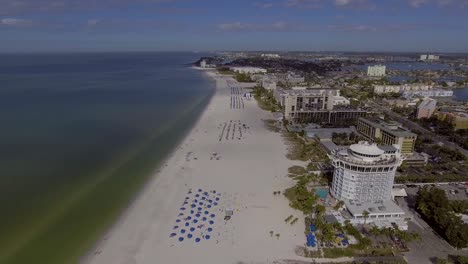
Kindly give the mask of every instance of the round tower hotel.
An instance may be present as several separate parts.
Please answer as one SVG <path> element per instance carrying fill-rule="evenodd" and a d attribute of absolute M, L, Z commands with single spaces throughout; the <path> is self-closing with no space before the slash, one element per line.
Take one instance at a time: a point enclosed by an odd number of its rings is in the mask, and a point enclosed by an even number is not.
<path fill-rule="evenodd" d="M 399 149 L 393 146 L 385 146 L 379 147 L 375 144 L 364 141 L 362 141 L 357 144 L 351 145 L 349 149 L 334 151 L 332 158 L 332 163 L 335 169 L 332 183 L 331 194 L 337 199 L 347 201 L 362 202 L 360 203 L 371 202 L 376 202 L 390 200 L 396 169 L 402 162 Z"/>

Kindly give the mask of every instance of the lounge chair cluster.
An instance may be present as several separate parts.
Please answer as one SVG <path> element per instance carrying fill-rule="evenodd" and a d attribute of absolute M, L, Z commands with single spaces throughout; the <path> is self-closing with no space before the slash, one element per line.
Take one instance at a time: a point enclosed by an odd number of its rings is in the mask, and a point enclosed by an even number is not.
<path fill-rule="evenodd" d="M 203 240 L 209 240 L 213 231 L 216 217 L 215 211 L 221 199 L 221 194 L 216 192 L 215 190 L 207 191 L 200 189 L 193 191 L 191 188 L 187 193 L 183 203 L 179 209 L 179 213 L 173 227 L 173 231 L 169 236 L 176 239 L 177 241 L 182 242 L 185 240 L 190 240 L 198 243 Z"/>
<path fill-rule="evenodd" d="M 245 124 L 241 123 L 241 121 L 239 120 L 229 120 L 231 121 L 225 123 L 221 123 L 217 128 L 221 130 L 219 136 L 219 142 L 223 141 L 224 140 L 236 140 L 234 139 L 240 140 L 244 138 L 244 136 L 248 131 L 249 127 Z"/>

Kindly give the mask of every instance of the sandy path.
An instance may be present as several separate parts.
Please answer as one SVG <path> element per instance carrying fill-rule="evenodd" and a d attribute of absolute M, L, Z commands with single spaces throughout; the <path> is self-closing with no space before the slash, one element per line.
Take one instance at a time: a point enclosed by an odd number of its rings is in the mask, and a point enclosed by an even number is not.
<path fill-rule="evenodd" d="M 255 101 L 243 99 L 240 103 L 243 107 L 231 108 L 231 94 L 239 89 L 230 89 L 241 86 L 230 77 L 216 76 L 212 71 L 207 74 L 217 79 L 217 91 L 196 125 L 158 173 L 148 183 L 142 192 L 132 205 L 90 254 L 84 259 L 82 263 L 112 264 L 125 263 L 230 263 L 245 262 L 268 263 L 274 260 L 297 258 L 294 252 L 295 245 L 302 245 L 305 241 L 303 220 L 300 213 L 289 208 L 287 201 L 283 196 L 274 196 L 273 191 L 283 190 L 294 182 L 286 177 L 287 168 L 294 163 L 285 158 L 286 148 L 279 134 L 269 131 L 264 127 L 262 119 L 273 118 L 270 114 L 259 109 Z M 215 191 L 220 194 L 219 204 L 209 209 L 209 213 L 217 215 L 213 219 L 212 231 L 208 233 L 206 226 L 198 228 L 201 222 L 196 224 L 190 223 L 185 234 L 180 233 L 195 195 L 200 187 L 204 191 Z M 223 219 L 226 206 L 235 210 L 232 220 L 225 222 Z M 296 225 L 285 224 L 284 219 L 291 214 L 300 218 Z M 270 230 L 280 234 L 279 239 L 269 234 Z M 190 196 L 188 205 L 183 205 L 186 196 Z M 189 227 L 197 228 L 196 232 L 189 232 Z M 177 241 L 180 236 L 184 237 L 184 242 Z M 201 238 L 199 243 L 194 242 L 195 237 Z M 193 233 L 193 238 L 187 238 L 188 233 Z M 208 210 L 205 203 L 201 211 Z M 179 229 L 173 229 L 173 225 L 180 225 Z M 210 239 L 204 239 L 206 234 L 210 234 Z M 170 233 L 176 233 L 176 237 L 170 237 Z M 187 207 L 185 211 L 180 210 L 181 206 Z M 193 193 L 187 194 L 191 188 Z M 182 222 L 176 223 L 177 218 Z"/>

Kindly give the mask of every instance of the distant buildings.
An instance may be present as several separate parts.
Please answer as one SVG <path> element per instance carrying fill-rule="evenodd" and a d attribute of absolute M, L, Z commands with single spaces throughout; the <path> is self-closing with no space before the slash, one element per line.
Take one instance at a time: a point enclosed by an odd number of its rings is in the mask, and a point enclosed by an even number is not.
<path fill-rule="evenodd" d="M 338 90 L 332 89 L 319 89 L 293 88 L 293 90 L 285 90 L 282 102 L 284 106 L 285 110 L 285 117 L 293 117 L 299 112 L 304 112 L 320 110 L 333 110 L 333 100 L 334 96 L 338 94 Z"/>
<path fill-rule="evenodd" d="M 374 93 L 378 94 L 391 93 L 401 93 L 407 91 L 425 91 L 430 90 L 434 87 L 432 85 L 418 84 L 405 84 L 401 85 L 374 85 Z"/>
<path fill-rule="evenodd" d="M 385 76 L 386 74 L 386 66 L 384 65 L 376 65 L 374 66 L 368 66 L 367 75 L 369 76 L 378 77 Z"/>
<path fill-rule="evenodd" d="M 291 72 L 287 72 L 289 73 L 278 73 L 274 75 L 276 76 L 278 82 L 284 85 L 288 85 L 292 86 L 300 84 L 305 82 L 305 77 L 301 76 Z"/>
<path fill-rule="evenodd" d="M 339 96 L 339 91 L 335 89 L 308 89 L 305 87 L 296 87 L 291 90 L 278 90 L 275 94 L 276 98 L 284 108 L 284 117 L 289 120 L 302 123 L 310 123 L 308 122 L 335 124 L 351 121 L 356 121 L 358 117 L 364 116 L 368 113 L 365 111 L 357 110 L 349 107 L 344 109 L 334 109 L 335 97 Z"/>
<path fill-rule="evenodd" d="M 467 129 L 468 129 L 468 113 L 462 112 L 452 112 L 440 111 L 436 113 L 436 116 L 441 120 L 445 120 L 452 124 L 454 128 L 454 130 Z"/>
<path fill-rule="evenodd" d="M 389 123 L 379 120 L 372 121 L 368 119 L 363 118 L 359 118 L 357 125 L 357 131 L 363 136 L 367 139 L 373 142 L 377 142 L 383 145 L 398 145 L 401 153 L 406 155 L 410 155 L 414 152 L 415 142 L 417 138 L 417 135 L 401 127 L 401 124 L 395 122 Z"/>
<path fill-rule="evenodd" d="M 402 96 L 406 98 L 417 97 L 449 97 L 453 96 L 453 92 L 452 90 L 434 89 L 432 90 L 424 90 L 410 91 L 406 91 L 402 92 Z"/>
<path fill-rule="evenodd" d="M 230 70 L 237 73 L 250 74 L 263 73 L 267 73 L 267 70 L 262 68 L 254 67 L 247 67 L 237 66 L 235 67 L 230 67 Z"/>
<path fill-rule="evenodd" d="M 207 62 L 206 64 L 206 60 L 202 60 L 200 63 L 200 67 L 202 68 L 206 68 Z"/>
<path fill-rule="evenodd" d="M 430 54 L 422 54 L 424 55 L 420 55 L 420 60 L 423 61 L 435 61 L 439 60 L 440 57 L 436 55 Z"/>
<path fill-rule="evenodd" d="M 269 53 L 265 54 L 261 54 L 261 57 L 270 58 L 280 58 L 280 55 L 278 54 L 274 54 Z"/>
<path fill-rule="evenodd" d="M 417 116 L 416 114 L 417 119 L 426 118 L 430 118 L 436 109 L 437 101 L 433 99 L 428 98 L 424 100 L 421 103 L 418 107 L 417 112 Z"/>
<path fill-rule="evenodd" d="M 386 147 L 379 147 L 375 144 L 363 141 L 356 144 L 352 145 L 346 150 L 337 150 L 333 151 L 331 156 L 334 169 L 331 191 L 332 196 L 337 199 L 345 202 L 346 207 L 351 215 L 350 220 L 352 224 L 365 223 L 373 223 L 380 227 L 384 227 L 391 226 L 391 223 L 395 223 L 403 230 L 408 229 L 404 219 L 404 213 L 392 200 L 392 188 L 397 167 L 400 166 L 403 160 L 399 152 L 398 148 L 392 146 Z"/>

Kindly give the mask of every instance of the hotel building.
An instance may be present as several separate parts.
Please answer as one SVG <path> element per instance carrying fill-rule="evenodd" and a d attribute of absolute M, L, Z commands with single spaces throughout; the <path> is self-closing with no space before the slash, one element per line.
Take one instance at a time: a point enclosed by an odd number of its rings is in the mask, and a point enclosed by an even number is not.
<path fill-rule="evenodd" d="M 363 118 L 359 118 L 357 125 L 357 131 L 368 140 L 374 142 L 378 142 L 382 145 L 398 145 L 401 153 L 405 155 L 412 154 L 414 151 L 415 142 L 417 138 L 417 135 L 401 127 L 401 124 L 394 122 L 388 123 L 381 120 L 377 120 L 373 121 Z"/>
<path fill-rule="evenodd" d="M 354 224 L 365 223 L 374 223 L 380 227 L 388 227 L 395 223 L 402 229 L 407 229 L 407 225 L 404 219 L 405 213 L 392 200 L 392 190 L 397 167 L 401 165 L 402 159 L 399 149 L 395 146 L 389 146 L 379 147 L 373 143 L 362 141 L 357 144 L 353 144 L 347 149 L 333 151 L 331 157 L 334 170 L 331 193 L 334 198 L 344 201 L 349 213 L 346 217 Z"/>

